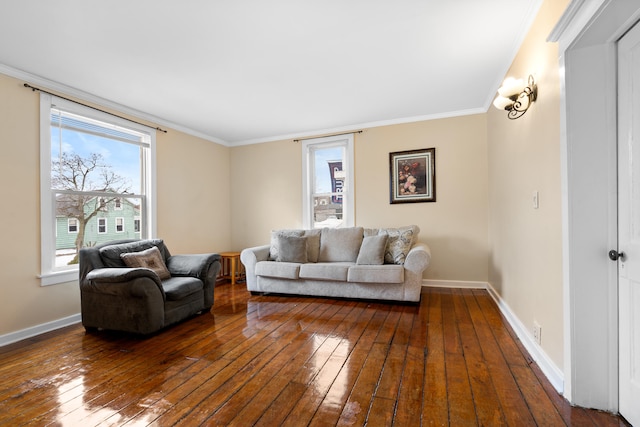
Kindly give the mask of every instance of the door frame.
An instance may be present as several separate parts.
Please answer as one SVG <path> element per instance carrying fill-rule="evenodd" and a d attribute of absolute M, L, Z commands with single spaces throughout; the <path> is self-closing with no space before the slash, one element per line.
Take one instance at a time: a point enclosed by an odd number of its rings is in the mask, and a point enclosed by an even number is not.
<path fill-rule="evenodd" d="M 607 252 L 617 246 L 617 40 L 640 19 L 640 4 L 636 1 L 604 0 L 573 0 L 548 39 L 559 43 L 561 79 L 561 146 L 563 233 L 564 358 L 564 395 L 573 404 L 618 413 L 618 287 L 617 264 L 608 260 Z"/>

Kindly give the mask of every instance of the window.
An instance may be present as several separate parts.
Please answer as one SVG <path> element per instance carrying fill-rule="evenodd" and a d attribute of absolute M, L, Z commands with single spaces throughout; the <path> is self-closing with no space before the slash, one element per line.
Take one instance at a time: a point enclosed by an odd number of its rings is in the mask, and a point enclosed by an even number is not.
<path fill-rule="evenodd" d="M 124 218 L 122 217 L 118 217 L 116 218 L 115 219 L 116 233 L 123 233 L 124 231 Z"/>
<path fill-rule="evenodd" d="M 77 279 L 77 255 L 80 248 L 94 245 L 118 238 L 145 238 L 155 236 L 155 222 L 154 172 L 155 164 L 155 130 L 45 93 L 41 93 L 40 123 L 41 127 L 41 210 L 42 250 L 41 285 L 48 285 Z M 135 224 L 137 218 L 137 234 L 126 231 L 125 223 Z M 60 233 L 66 224 L 69 233 Z M 115 226 L 109 231 L 108 223 L 112 221 Z M 115 210 L 119 211 L 117 219 L 112 215 Z M 65 237 L 74 232 L 74 237 Z"/>
<path fill-rule="evenodd" d="M 134 217 L 134 232 L 136 233 L 140 233 L 141 229 L 141 221 L 140 217 Z"/>
<path fill-rule="evenodd" d="M 353 167 L 353 134 L 339 136 L 310 139 L 303 142 L 303 227 L 308 228 L 354 226 Z"/>
<path fill-rule="evenodd" d="M 107 233 L 107 219 L 105 218 L 98 218 L 97 220 L 98 224 L 98 228 L 97 232 L 100 234 L 104 234 Z"/>

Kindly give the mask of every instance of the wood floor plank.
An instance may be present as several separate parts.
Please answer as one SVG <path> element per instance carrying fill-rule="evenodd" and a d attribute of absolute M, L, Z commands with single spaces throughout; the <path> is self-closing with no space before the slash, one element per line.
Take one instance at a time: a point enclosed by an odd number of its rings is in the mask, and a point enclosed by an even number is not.
<path fill-rule="evenodd" d="M 555 425 L 628 426 L 623 419 L 601 412 L 573 407 L 557 393 L 528 354 L 486 291 L 424 288 L 419 305 L 272 295 L 252 296 L 241 285 L 217 284 L 213 309 L 147 337 L 106 331 L 88 333 L 78 324 L 0 348 L 0 425 L 51 426 L 71 425 L 128 426 L 208 425 L 241 426 L 305 425 L 310 426 L 365 425 L 371 426 L 456 425 Z"/>

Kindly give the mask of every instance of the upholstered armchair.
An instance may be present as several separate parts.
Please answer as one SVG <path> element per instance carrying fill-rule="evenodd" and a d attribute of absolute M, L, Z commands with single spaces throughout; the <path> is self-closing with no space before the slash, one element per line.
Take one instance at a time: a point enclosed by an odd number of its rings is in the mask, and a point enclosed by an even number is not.
<path fill-rule="evenodd" d="M 93 247 L 80 249 L 79 258 L 79 281 L 81 297 L 81 312 L 83 325 L 88 331 L 99 328 L 145 334 L 152 333 L 204 310 L 209 310 L 213 304 L 215 282 L 220 268 L 219 254 L 171 255 L 162 239 L 149 240 L 124 240 L 109 242 Z"/>

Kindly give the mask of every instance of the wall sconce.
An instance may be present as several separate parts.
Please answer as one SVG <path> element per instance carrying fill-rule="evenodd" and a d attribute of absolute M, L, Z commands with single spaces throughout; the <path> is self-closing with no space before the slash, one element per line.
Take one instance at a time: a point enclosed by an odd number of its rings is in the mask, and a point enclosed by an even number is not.
<path fill-rule="evenodd" d="M 508 118 L 513 120 L 519 118 L 527 111 L 530 106 L 537 98 L 537 86 L 532 75 L 529 75 L 527 85 L 522 79 L 506 78 L 502 85 L 498 90 L 498 95 L 492 104 L 497 108 L 508 111 Z"/>

